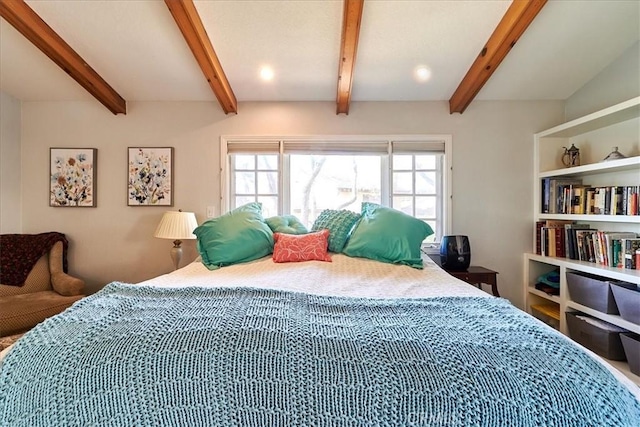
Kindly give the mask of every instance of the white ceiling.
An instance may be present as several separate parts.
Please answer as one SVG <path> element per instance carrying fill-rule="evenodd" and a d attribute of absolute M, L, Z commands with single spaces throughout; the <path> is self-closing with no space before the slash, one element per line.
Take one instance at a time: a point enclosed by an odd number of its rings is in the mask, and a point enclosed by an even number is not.
<path fill-rule="evenodd" d="M 195 0 L 195 4 L 238 101 L 335 101 L 342 14 L 342 0 L 245 0 L 241 1 Z M 351 101 L 442 100 L 449 99 L 507 9 L 511 1 L 457 0 L 365 0 Z M 214 96 L 164 2 L 159 0 L 27 0 L 28 4 L 127 101 L 216 101 Z M 640 0 L 550 0 L 475 99 L 487 100 L 565 100 L 640 39 Z M 93 100 L 88 93 L 8 24 L 0 18 L 0 89 L 23 101 Z M 412 76 L 417 65 L 427 65 L 433 75 L 427 83 L 419 83 Z M 258 78 L 261 65 L 269 65 L 276 71 L 273 81 L 266 83 Z"/>

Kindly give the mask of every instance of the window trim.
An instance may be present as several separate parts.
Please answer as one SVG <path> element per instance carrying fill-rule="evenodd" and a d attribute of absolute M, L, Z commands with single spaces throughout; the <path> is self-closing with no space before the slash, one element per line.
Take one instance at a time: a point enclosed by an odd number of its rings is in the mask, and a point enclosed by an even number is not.
<path fill-rule="evenodd" d="M 410 149 L 413 143 L 417 147 L 426 143 L 444 143 L 444 156 L 442 168 L 443 186 L 443 199 L 442 214 L 443 236 L 451 234 L 453 213 L 452 206 L 452 172 L 453 168 L 452 147 L 452 134 L 415 134 L 413 135 L 340 135 L 286 136 L 220 135 L 220 204 L 221 212 L 228 212 L 230 200 L 230 172 L 231 168 L 228 147 L 235 143 L 250 143 L 257 148 L 265 147 L 264 155 L 270 152 L 279 155 L 278 185 L 280 194 L 279 208 L 282 213 L 286 210 L 284 205 L 288 199 L 289 195 L 283 180 L 285 168 L 289 168 L 285 159 L 285 143 L 296 142 L 314 144 L 327 143 L 327 147 L 341 142 L 355 145 L 377 143 L 387 143 L 387 156 L 383 159 L 382 166 L 388 175 L 388 180 L 383 180 L 383 187 L 390 183 L 393 172 L 391 154 L 421 154 Z M 382 188 L 381 196 L 385 197 L 387 206 L 392 206 L 392 193 L 391 188 Z M 407 151 L 401 150 L 393 151 L 393 143 L 402 143 L 409 147 Z M 279 145 L 278 150 L 274 150 L 275 144 Z"/>

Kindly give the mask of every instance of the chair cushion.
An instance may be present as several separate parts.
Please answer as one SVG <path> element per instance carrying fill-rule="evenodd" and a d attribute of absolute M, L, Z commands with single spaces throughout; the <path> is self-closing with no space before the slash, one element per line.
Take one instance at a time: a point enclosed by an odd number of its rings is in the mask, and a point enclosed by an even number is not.
<path fill-rule="evenodd" d="M 49 317 L 61 312 L 83 297 L 84 296 L 63 296 L 53 291 L 42 291 L 33 293 L 4 297 L 0 297 L 0 336 L 4 336 L 23 331 L 32 327 Z"/>

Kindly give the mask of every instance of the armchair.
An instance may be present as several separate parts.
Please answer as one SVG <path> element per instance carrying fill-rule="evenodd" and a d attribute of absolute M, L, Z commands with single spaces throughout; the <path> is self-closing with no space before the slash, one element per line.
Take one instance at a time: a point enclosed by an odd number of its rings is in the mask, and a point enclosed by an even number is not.
<path fill-rule="evenodd" d="M 66 253 L 67 241 L 61 233 L 44 233 L 40 235 L 2 235 L 0 241 L 0 256 L 1 264 L 0 283 L 8 283 L 10 279 L 14 281 L 12 285 L 0 284 L 0 336 L 6 336 L 26 331 L 47 318 L 61 312 L 83 297 L 84 281 L 66 274 Z M 8 273 L 18 265 L 22 267 L 32 265 L 26 277 L 22 285 L 15 285 L 15 278 Z M 35 262 L 24 263 L 24 254 L 32 253 L 33 241 L 42 242 L 41 236 L 45 236 L 46 243 L 39 245 L 35 257 L 44 252 Z M 20 236 L 27 236 L 26 240 Z"/>

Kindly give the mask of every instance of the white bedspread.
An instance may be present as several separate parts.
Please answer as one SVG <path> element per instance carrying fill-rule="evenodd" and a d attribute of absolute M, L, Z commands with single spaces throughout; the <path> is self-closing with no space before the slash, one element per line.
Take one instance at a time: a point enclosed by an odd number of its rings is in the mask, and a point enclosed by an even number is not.
<path fill-rule="evenodd" d="M 255 287 L 294 291 L 322 295 L 329 295 L 376 298 L 410 298 L 442 296 L 471 296 L 490 297 L 490 295 L 467 283 L 453 277 L 444 271 L 428 258 L 424 262 L 424 269 L 420 270 L 408 266 L 387 264 L 362 258 L 354 258 L 339 254 L 332 254 L 332 262 L 311 261 L 296 263 L 274 263 L 269 256 L 252 262 L 225 267 L 212 271 L 208 270 L 201 262 L 196 261 L 177 271 L 142 282 L 139 284 L 168 287 L 187 286 Z"/>

